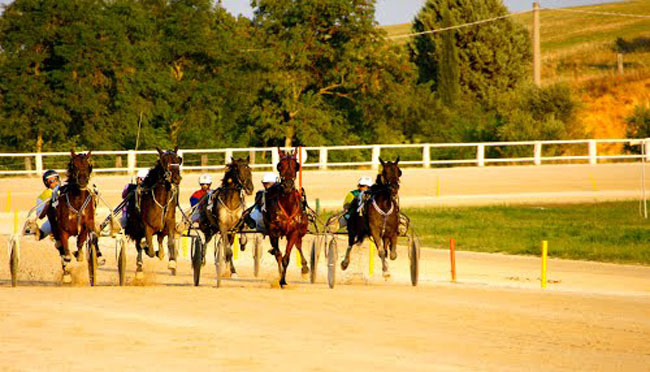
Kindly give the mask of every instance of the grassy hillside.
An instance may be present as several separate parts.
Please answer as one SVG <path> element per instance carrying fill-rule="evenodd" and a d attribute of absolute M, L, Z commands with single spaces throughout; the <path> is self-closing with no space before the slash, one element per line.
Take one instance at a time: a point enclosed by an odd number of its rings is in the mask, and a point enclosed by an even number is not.
<path fill-rule="evenodd" d="M 590 137 L 599 138 L 625 138 L 625 119 L 633 112 L 635 105 L 650 103 L 650 18 L 638 18 L 600 15 L 556 10 L 543 10 L 540 17 L 541 21 L 542 76 L 543 84 L 551 84 L 561 82 L 570 84 L 583 105 L 579 117 Z M 650 16 L 650 0 L 636 0 L 630 1 L 572 8 L 574 10 L 645 15 Z M 617 53 L 614 49 L 615 43 L 619 37 L 632 44 L 629 52 L 624 54 L 625 77 L 617 76 Z M 399 35 L 411 32 L 409 23 L 382 27 L 389 35 Z M 532 12 L 514 16 L 515 21 L 519 22 L 532 31 Z M 408 39 L 404 38 L 393 41 L 399 45 L 404 45 Z"/>
<path fill-rule="evenodd" d="M 541 14 L 542 57 L 544 61 L 544 69 L 543 74 L 546 82 L 571 81 L 582 80 L 611 75 L 616 70 L 616 54 L 612 49 L 617 36 L 629 40 L 642 37 L 650 38 L 650 19 L 596 15 L 554 10 L 544 10 Z M 646 0 L 631 1 L 573 8 L 578 10 L 646 15 L 650 15 L 650 1 Z M 625 56 L 626 71 L 633 72 L 650 69 L 650 51 L 647 47 L 645 51 L 638 50 Z M 400 25 L 382 26 L 389 36 L 411 33 L 411 24 L 398 24 Z M 513 17 L 532 31 L 532 12 Z M 405 44 L 407 38 L 394 40 L 398 44 Z"/>

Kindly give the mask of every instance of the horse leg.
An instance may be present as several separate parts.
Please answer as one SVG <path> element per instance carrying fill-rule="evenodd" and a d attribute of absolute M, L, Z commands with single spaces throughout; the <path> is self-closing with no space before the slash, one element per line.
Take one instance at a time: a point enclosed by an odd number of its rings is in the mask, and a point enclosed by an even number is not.
<path fill-rule="evenodd" d="M 387 253 L 386 246 L 380 236 L 379 232 L 370 230 L 373 240 L 377 246 L 378 254 L 382 262 L 382 272 L 384 277 L 389 277 L 390 275 L 388 267 L 387 258 Z"/>
<path fill-rule="evenodd" d="M 345 256 L 342 262 L 341 263 L 341 268 L 344 272 L 345 271 L 349 265 L 350 259 L 350 255 L 352 248 L 354 245 L 356 237 L 354 233 L 355 232 L 349 232 L 348 235 L 348 246 L 346 250 Z M 350 228 L 350 225 L 348 225 L 348 228 Z"/>
<path fill-rule="evenodd" d="M 82 261 L 84 257 L 83 252 L 84 254 L 83 246 L 86 241 L 88 238 L 88 233 L 84 226 L 79 230 L 79 234 L 77 237 L 76 245 L 77 249 L 76 255 L 77 259 L 78 262 Z"/>
<path fill-rule="evenodd" d="M 71 283 L 71 278 L 69 269 L 69 265 L 72 259 L 69 249 L 69 234 L 63 230 L 60 234 L 60 247 L 56 247 L 60 251 L 62 267 L 63 277 L 63 283 Z"/>
<path fill-rule="evenodd" d="M 167 244 L 168 252 L 169 256 L 168 269 L 173 270 L 175 270 L 177 265 L 176 264 L 176 248 L 175 243 L 176 243 L 174 230 L 172 228 L 168 228 L 167 239 Z"/>
<path fill-rule="evenodd" d="M 232 246 L 233 238 L 232 234 L 228 233 L 228 231 L 225 227 L 224 224 L 220 224 L 220 232 L 222 239 L 224 243 L 224 249 L 223 253 L 225 262 L 230 270 L 231 275 L 236 273 L 233 263 L 233 255 Z"/>
<path fill-rule="evenodd" d="M 137 253 L 137 261 L 136 266 L 137 264 L 136 273 L 136 279 L 141 279 L 143 271 L 143 261 L 142 252 L 143 250 L 141 246 L 141 240 L 136 240 L 135 245 L 136 245 Z"/>
<path fill-rule="evenodd" d="M 283 287 L 287 285 L 286 278 L 286 272 L 290 262 L 291 251 L 293 247 L 296 242 L 296 236 L 297 235 L 293 234 L 287 237 L 287 244 L 284 256 L 282 258 L 282 270 L 280 282 L 280 286 Z"/>
<path fill-rule="evenodd" d="M 391 260 L 395 260 L 397 257 L 397 234 L 394 235 L 390 237 L 392 238 L 387 239 L 387 242 L 390 243 L 390 258 Z"/>
<path fill-rule="evenodd" d="M 273 255 L 276 259 L 278 266 L 279 274 L 282 275 L 282 257 L 281 253 L 279 249 L 279 237 L 275 236 L 270 236 L 270 241 L 273 248 L 268 252 Z"/>
<path fill-rule="evenodd" d="M 237 247 L 234 247 L 234 239 L 235 235 L 233 234 L 229 234 L 228 237 L 228 247 L 226 250 L 226 256 L 230 264 L 230 270 L 232 275 L 236 275 L 237 273 L 234 264 L 234 258 L 233 260 L 234 254 L 233 249 L 237 249 Z"/>
<path fill-rule="evenodd" d="M 155 253 L 153 245 L 153 241 L 152 236 L 153 236 L 153 232 L 151 228 L 147 226 L 145 226 L 145 242 L 146 246 L 145 246 L 147 255 L 152 258 L 155 256 Z"/>
<path fill-rule="evenodd" d="M 307 262 L 302 250 L 302 238 L 298 238 L 296 242 L 296 248 L 297 248 L 301 258 L 301 264 L 302 268 L 301 269 L 301 273 L 304 275 L 308 274 L 310 269 Z"/>
<path fill-rule="evenodd" d="M 163 261 L 165 253 L 164 255 L 163 241 L 165 236 L 161 233 L 160 232 L 156 234 L 158 242 L 158 250 L 156 251 L 156 255 L 161 261 L 162 259 Z"/>

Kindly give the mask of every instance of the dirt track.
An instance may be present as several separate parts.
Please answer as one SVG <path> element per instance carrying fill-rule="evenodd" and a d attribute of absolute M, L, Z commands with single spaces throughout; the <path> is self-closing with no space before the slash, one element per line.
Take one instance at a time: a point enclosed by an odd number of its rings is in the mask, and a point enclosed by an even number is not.
<path fill-rule="evenodd" d="M 408 263 L 403 249 L 397 262 L 391 262 L 392 279 L 384 281 L 379 274 L 379 261 L 374 276 L 369 277 L 367 250 L 356 250 L 347 273 L 340 273 L 337 287 L 332 291 L 325 285 L 325 263 L 319 265 L 319 282 L 313 286 L 300 276 L 293 256 L 289 275 L 290 287 L 282 291 L 275 286 L 277 271 L 274 263 L 266 253 L 260 279 L 253 278 L 250 250 L 238 254 L 239 279 L 225 280 L 221 289 L 215 289 L 215 270 L 210 260 L 202 272 L 202 287 L 191 287 L 191 270 L 186 259 L 180 262 L 178 277 L 170 276 L 163 261 L 146 259 L 144 282 L 134 283 L 134 256 L 129 256 L 128 287 L 118 288 L 112 240 L 101 239 L 109 263 L 99 271 L 99 287 L 88 289 L 85 263 L 75 265 L 75 286 L 61 289 L 59 259 L 50 242 L 37 243 L 23 238 L 18 288 L 10 288 L 6 254 L 0 254 L 0 371 L 162 370 L 219 369 L 236 370 L 518 370 L 650 370 L 650 267 L 549 260 L 549 289 L 539 290 L 539 258 L 458 252 L 458 283 L 449 283 L 449 259 L 445 251 L 423 249 L 420 286 L 413 288 L 408 281 Z M 537 201 L 587 201 L 636 197 L 640 192 L 640 167 L 624 165 L 469 168 L 420 170 L 406 169 L 401 194 L 404 205 L 472 204 Z M 318 197 L 324 207 L 335 207 L 363 171 L 310 172 L 304 183 L 311 200 Z M 0 179 L 0 192 L 12 190 L 12 206 L 28 210 L 41 186 L 37 179 Z M 111 204 L 116 202 L 126 177 L 95 177 L 95 182 Z M 186 175 L 182 188 L 184 201 L 194 187 L 196 175 Z M 9 214 L 0 227 L 10 229 Z M 1 236 L 0 246 L 6 247 L 6 237 Z M 4 195 L 0 207 L 6 210 Z"/>
<path fill-rule="evenodd" d="M 412 288 L 408 282 L 406 251 L 401 251 L 397 262 L 391 262 L 392 278 L 386 283 L 379 274 L 379 263 L 374 276 L 369 278 L 367 250 L 356 251 L 348 272 L 340 273 L 337 287 L 331 291 L 325 283 L 324 262 L 319 265 L 319 282 L 313 286 L 299 275 L 299 270 L 292 260 L 288 289 L 278 290 L 274 284 L 277 274 L 274 262 L 265 253 L 261 279 L 253 279 L 250 249 L 238 255 L 240 278 L 223 281 L 223 288 L 215 288 L 214 267 L 209 261 L 203 271 L 201 288 L 192 287 L 189 263 L 182 260 L 177 278 L 169 276 L 165 263 L 152 258 L 145 261 L 146 276 L 142 286 L 134 286 L 134 257 L 129 257 L 128 287 L 118 288 L 111 241 L 101 243 L 109 261 L 99 274 L 100 287 L 88 288 L 85 264 L 79 264 L 75 271 L 76 285 L 71 288 L 58 288 L 59 275 L 58 258 L 51 245 L 23 240 L 19 288 L 9 288 L 7 265 L 3 254 L 0 269 L 0 370 L 188 370 L 192 369 L 263 370 L 523 370 L 647 370 L 650 365 L 650 268 L 645 267 L 553 260 L 549 262 L 549 289 L 539 290 L 539 258 L 459 252 L 458 257 L 459 283 L 450 284 L 447 252 L 423 250 L 420 287 Z"/>

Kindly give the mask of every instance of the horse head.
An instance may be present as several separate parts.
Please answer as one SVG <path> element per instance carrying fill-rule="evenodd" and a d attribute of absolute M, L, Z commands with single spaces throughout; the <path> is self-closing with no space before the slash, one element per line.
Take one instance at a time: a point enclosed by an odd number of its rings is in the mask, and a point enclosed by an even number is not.
<path fill-rule="evenodd" d="M 177 154 L 178 150 L 178 146 L 176 146 L 174 150 L 163 151 L 158 148 L 156 148 L 159 154 L 159 158 L 158 163 L 162 168 L 165 173 L 165 180 L 173 184 L 178 185 L 180 184 L 182 178 L 180 172 L 180 166 L 182 163 L 183 159 Z"/>
<path fill-rule="evenodd" d="M 73 150 L 71 150 L 71 158 L 68 165 L 68 183 L 76 185 L 80 188 L 86 188 L 89 182 L 93 167 L 90 162 L 91 156 L 91 151 L 85 154 L 78 154 Z"/>
<path fill-rule="evenodd" d="M 383 159 L 379 159 L 382 165 L 382 171 L 378 177 L 377 183 L 384 185 L 389 188 L 392 196 L 396 196 L 398 192 L 400 179 L 402 172 L 398 165 L 400 159 L 399 155 L 394 162 L 381 160 Z"/>
<path fill-rule="evenodd" d="M 231 163 L 227 165 L 226 171 L 226 175 L 224 178 L 224 182 L 234 182 L 242 187 L 248 195 L 252 195 L 254 190 L 254 186 L 252 180 L 252 175 L 250 165 L 249 167 L 250 158 L 244 158 L 240 159 L 232 158 Z"/>
<path fill-rule="evenodd" d="M 281 181 L 282 186 L 283 184 L 283 190 L 287 192 L 294 188 L 295 181 L 297 173 L 300 169 L 300 165 L 297 160 L 295 151 L 284 151 L 278 148 L 278 152 L 280 157 L 280 160 L 277 166 L 277 169 L 280 175 Z"/>

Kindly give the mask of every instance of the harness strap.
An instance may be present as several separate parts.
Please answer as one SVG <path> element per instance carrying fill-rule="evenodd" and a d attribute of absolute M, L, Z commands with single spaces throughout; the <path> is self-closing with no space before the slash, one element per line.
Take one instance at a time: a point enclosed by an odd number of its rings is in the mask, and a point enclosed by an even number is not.
<path fill-rule="evenodd" d="M 75 209 L 70 203 L 68 194 L 66 191 L 65 195 L 66 199 L 66 204 L 69 210 L 73 213 L 77 215 L 77 223 L 78 229 L 79 229 L 81 222 L 81 218 L 83 214 L 83 212 L 86 208 L 92 199 L 92 195 L 89 191 L 87 198 L 84 201 L 82 205 L 79 210 Z"/>
<path fill-rule="evenodd" d="M 383 238 L 383 234 L 384 235 L 388 217 L 389 216 L 394 212 L 394 204 L 392 198 L 391 200 L 391 204 L 390 208 L 388 212 L 384 212 L 377 204 L 375 199 L 373 197 L 372 199 L 372 205 L 375 210 L 382 216 L 382 226 L 381 235 Z"/>

